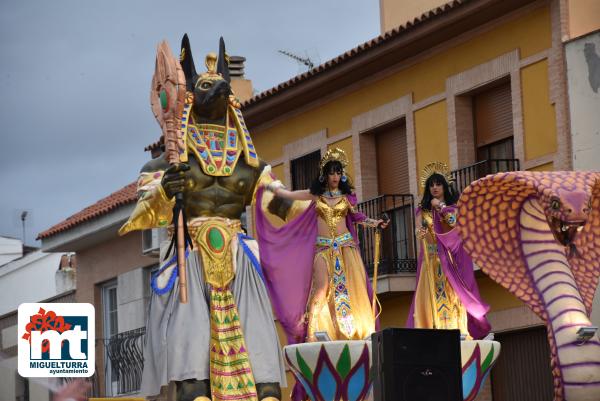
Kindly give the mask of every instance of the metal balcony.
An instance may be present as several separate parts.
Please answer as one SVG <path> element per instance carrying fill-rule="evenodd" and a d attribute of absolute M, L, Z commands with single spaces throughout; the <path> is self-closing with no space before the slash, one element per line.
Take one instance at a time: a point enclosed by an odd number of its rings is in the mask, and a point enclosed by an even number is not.
<path fill-rule="evenodd" d="M 486 176 L 486 175 L 509 171 L 518 171 L 520 168 L 518 159 L 488 159 L 450 172 L 454 180 L 456 188 L 460 194 L 468 185 L 469 185 L 478 179 Z"/>
<path fill-rule="evenodd" d="M 111 376 L 117 381 L 117 395 L 134 393 L 140 390 L 143 367 L 143 346 L 145 335 L 145 327 L 140 328 L 117 334 L 108 339 L 103 340 L 106 353 L 110 361 Z M 105 363 L 105 371 L 108 366 Z"/>
<path fill-rule="evenodd" d="M 414 197 L 409 194 L 399 194 L 395 195 L 384 195 L 359 203 L 356 209 L 372 218 L 379 218 L 384 211 L 390 219 L 390 224 L 382 233 L 380 264 L 378 270 L 378 274 L 405 273 L 411 273 L 416 272 L 416 244 L 414 234 L 415 230 L 414 219 Z M 369 275 L 372 276 L 374 264 L 374 238 L 375 230 L 358 224 L 358 236 L 360 243 L 360 249 L 362 258 Z"/>

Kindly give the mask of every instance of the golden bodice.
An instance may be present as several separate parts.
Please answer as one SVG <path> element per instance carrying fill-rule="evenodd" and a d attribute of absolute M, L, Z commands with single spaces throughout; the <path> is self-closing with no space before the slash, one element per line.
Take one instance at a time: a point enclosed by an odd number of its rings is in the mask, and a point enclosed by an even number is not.
<path fill-rule="evenodd" d="M 345 218 L 352 206 L 344 195 L 335 205 L 331 206 L 328 204 L 327 199 L 321 196 L 317 199 L 315 207 L 317 214 L 324 220 L 328 227 L 332 237 L 335 237 L 337 230 L 337 226 L 340 221 Z"/>

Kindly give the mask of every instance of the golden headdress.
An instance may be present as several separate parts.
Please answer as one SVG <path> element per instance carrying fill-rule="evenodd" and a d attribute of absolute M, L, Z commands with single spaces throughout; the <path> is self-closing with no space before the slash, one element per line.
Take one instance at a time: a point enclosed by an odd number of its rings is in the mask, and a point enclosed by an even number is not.
<path fill-rule="evenodd" d="M 323 157 L 320 162 L 319 167 L 321 171 L 327 163 L 331 161 L 337 161 L 341 163 L 343 171 L 347 167 L 348 163 L 346 153 L 342 149 L 338 148 L 330 148 Z"/>
<path fill-rule="evenodd" d="M 426 165 L 423 169 L 421 175 L 420 183 L 422 188 L 425 188 L 425 184 L 427 180 L 431 175 L 435 174 L 439 174 L 443 176 L 448 183 L 454 181 L 449 169 L 449 168 L 445 163 L 441 162 L 433 162 Z"/>
<path fill-rule="evenodd" d="M 205 58 L 205 64 L 207 71 L 198 75 L 198 80 L 221 80 L 225 79 L 222 74 L 218 72 L 218 58 L 217 54 L 213 52 L 209 52 Z M 229 56 L 225 53 L 225 61 L 227 67 L 229 64 Z"/>

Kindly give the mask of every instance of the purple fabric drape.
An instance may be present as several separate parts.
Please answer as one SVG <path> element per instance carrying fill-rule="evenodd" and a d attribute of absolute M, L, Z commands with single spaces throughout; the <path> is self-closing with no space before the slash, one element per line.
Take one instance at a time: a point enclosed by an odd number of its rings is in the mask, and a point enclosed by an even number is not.
<path fill-rule="evenodd" d="M 489 305 L 482 300 L 475 280 L 472 261 L 462 246 L 462 241 L 456 228 L 444 233 L 442 223 L 442 216 L 434 208 L 432 212 L 433 218 L 433 227 L 437 243 L 437 250 L 443 271 L 455 292 L 466 309 L 468 316 L 468 327 L 470 335 L 477 340 L 486 336 L 492 328 L 485 315 L 490 309 Z M 407 322 L 407 327 L 414 327 L 414 304 L 416 296 L 415 291 Z M 421 249 L 418 257 L 417 276 L 417 287 L 423 262 L 423 249 Z M 456 207 L 453 205 L 444 207 L 443 213 L 456 213 Z M 419 215 L 421 211 L 419 207 L 416 214 Z"/>
<path fill-rule="evenodd" d="M 261 264 L 265 277 L 266 284 L 274 310 L 287 336 L 288 344 L 292 344 L 304 341 L 306 336 L 306 325 L 304 317 L 312 280 L 312 272 L 313 262 L 316 250 L 315 246 L 317 234 L 317 217 L 314 202 L 302 213 L 279 228 L 273 227 L 261 209 L 262 199 L 264 188 L 257 189 L 255 212 L 256 236 L 259 244 Z M 346 214 L 346 225 L 358 246 L 358 239 L 354 223 L 363 222 L 367 216 L 359 212 Z M 371 283 L 367 276 L 366 283 L 369 297 L 372 301 L 373 293 Z M 352 194 L 346 196 L 352 206 L 356 206 L 356 196 Z M 376 328 L 380 327 L 376 321 Z"/>
<path fill-rule="evenodd" d="M 266 284 L 274 310 L 287 336 L 288 344 L 292 344 L 304 341 L 306 334 L 306 324 L 304 320 L 304 315 L 311 285 L 313 264 L 317 231 L 317 217 L 313 202 L 306 210 L 289 222 L 278 228 L 272 226 L 261 209 L 262 199 L 264 188 L 259 188 L 257 192 L 255 211 L 255 222 L 260 255 L 260 261 L 265 277 Z"/>
<path fill-rule="evenodd" d="M 264 273 L 266 286 L 276 315 L 286 333 L 288 344 L 304 342 L 307 334 L 307 327 L 304 317 L 312 280 L 312 268 L 316 250 L 317 224 L 317 216 L 314 202 L 302 213 L 279 228 L 273 227 L 261 209 L 262 199 L 264 188 L 259 188 L 256 195 L 255 214 L 256 236 L 259 244 L 260 262 Z M 365 220 L 367 216 L 359 212 L 346 214 L 346 225 L 358 247 L 358 238 L 354 224 Z M 295 401 L 306 399 L 306 394 L 299 382 L 295 384 L 291 398 Z M 373 299 L 373 290 L 367 274 L 366 283 L 369 299 Z M 355 206 L 357 202 L 355 194 L 351 194 L 346 196 L 351 205 Z M 377 320 L 375 329 L 379 329 L 379 321 Z"/>

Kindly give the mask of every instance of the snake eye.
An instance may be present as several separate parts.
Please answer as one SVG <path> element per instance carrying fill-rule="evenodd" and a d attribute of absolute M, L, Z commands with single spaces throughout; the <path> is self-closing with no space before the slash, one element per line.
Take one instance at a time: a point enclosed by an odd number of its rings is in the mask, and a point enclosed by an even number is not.
<path fill-rule="evenodd" d="M 561 204 L 560 205 L 560 200 L 556 198 L 552 198 L 550 202 L 550 207 L 554 210 L 560 210 Z"/>

